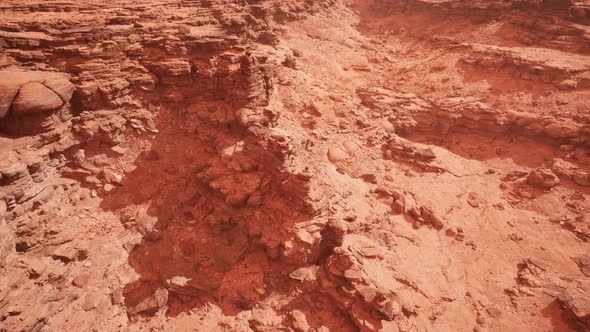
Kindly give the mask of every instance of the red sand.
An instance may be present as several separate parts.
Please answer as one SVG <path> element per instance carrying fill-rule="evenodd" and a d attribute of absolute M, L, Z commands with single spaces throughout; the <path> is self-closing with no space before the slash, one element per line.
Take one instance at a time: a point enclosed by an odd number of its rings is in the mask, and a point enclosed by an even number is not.
<path fill-rule="evenodd" d="M 589 331 L 590 323 L 590 1 L 344 0 L 306 1 L 11 1 L 0 3 L 0 331 Z"/>

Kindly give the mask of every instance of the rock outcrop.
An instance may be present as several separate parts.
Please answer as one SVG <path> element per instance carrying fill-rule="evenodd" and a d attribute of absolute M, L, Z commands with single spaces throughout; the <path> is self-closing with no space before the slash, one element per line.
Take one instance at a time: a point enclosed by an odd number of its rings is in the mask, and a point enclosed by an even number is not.
<path fill-rule="evenodd" d="M 291 331 L 424 331 L 585 330 L 589 328 L 590 152 L 590 52 L 588 34 L 590 7 L 587 1 L 464 1 L 396 0 L 118 1 L 112 2 L 7 0 L 0 7 L 0 331 L 108 330 Z"/>

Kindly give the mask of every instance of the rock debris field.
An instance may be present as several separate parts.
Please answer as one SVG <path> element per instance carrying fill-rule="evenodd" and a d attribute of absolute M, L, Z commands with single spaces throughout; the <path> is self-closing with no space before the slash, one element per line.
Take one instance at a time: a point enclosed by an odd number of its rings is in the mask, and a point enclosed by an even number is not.
<path fill-rule="evenodd" d="M 382 332 L 590 331 L 590 0 L 164 0 L 60 1 L 3 0 L 0 4 L 0 331 L 127 331 Z"/>

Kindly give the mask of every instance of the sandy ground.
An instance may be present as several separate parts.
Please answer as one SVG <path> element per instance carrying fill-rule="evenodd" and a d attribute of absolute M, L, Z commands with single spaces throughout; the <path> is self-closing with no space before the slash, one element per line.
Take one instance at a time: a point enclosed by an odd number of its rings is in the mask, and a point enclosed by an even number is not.
<path fill-rule="evenodd" d="M 107 3 L 10 1 L 0 6 L 0 244 L 0 330 L 13 331 L 491 331 L 587 331 L 590 327 L 590 90 L 590 5 L 584 1 L 478 1 L 378 0 L 287 2 L 267 0 L 254 4 L 213 1 Z"/>

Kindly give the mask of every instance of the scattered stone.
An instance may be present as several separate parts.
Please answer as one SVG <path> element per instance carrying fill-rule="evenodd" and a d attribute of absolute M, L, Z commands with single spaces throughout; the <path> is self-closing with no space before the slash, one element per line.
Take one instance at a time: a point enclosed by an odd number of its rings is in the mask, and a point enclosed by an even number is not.
<path fill-rule="evenodd" d="M 421 207 L 420 212 L 420 214 L 423 219 L 425 223 L 425 224 L 430 225 L 437 230 L 441 230 L 444 226 L 444 224 L 442 220 L 437 216 L 436 216 L 431 208 L 423 207 Z"/>
<path fill-rule="evenodd" d="M 455 238 L 457 236 L 458 232 L 455 227 L 450 227 L 445 231 L 445 235 L 449 237 Z"/>
<path fill-rule="evenodd" d="M 84 296 L 82 304 L 82 308 L 86 311 L 92 311 L 97 308 L 99 307 L 100 303 L 104 297 L 104 295 L 100 293 L 96 292 L 91 292 L 93 293 L 89 293 Z"/>
<path fill-rule="evenodd" d="M 578 84 L 579 83 L 575 80 L 571 79 L 567 79 L 558 83 L 557 87 L 561 90 L 574 90 L 577 88 Z"/>
<path fill-rule="evenodd" d="M 469 205 L 474 208 L 478 208 L 479 206 L 479 200 L 480 202 L 479 196 L 475 193 L 469 193 L 468 198 L 467 200 Z"/>
<path fill-rule="evenodd" d="M 111 151 L 115 152 L 117 154 L 121 155 L 125 155 L 127 153 L 128 149 L 123 147 L 119 145 L 118 145 L 111 148 Z"/>
<path fill-rule="evenodd" d="M 289 275 L 292 279 L 297 280 L 302 282 L 305 281 L 314 281 L 317 279 L 317 275 L 319 266 L 312 266 L 308 267 L 303 267 L 293 271 Z"/>
<path fill-rule="evenodd" d="M 516 233 L 511 233 L 509 236 L 510 239 L 515 242 L 520 242 L 524 239 L 523 238 L 520 234 Z"/>
<path fill-rule="evenodd" d="M 360 176 L 361 179 L 367 183 L 373 184 L 377 184 L 378 182 L 377 176 L 374 174 L 364 174 Z"/>
<path fill-rule="evenodd" d="M 360 148 L 359 144 L 355 142 L 350 140 L 347 140 L 343 142 L 343 146 L 346 151 L 350 156 L 354 156 L 356 153 Z"/>
<path fill-rule="evenodd" d="M 103 170 L 101 174 L 102 178 L 104 179 L 106 183 L 113 184 L 121 184 L 123 177 L 123 176 L 110 170 Z"/>
<path fill-rule="evenodd" d="M 586 187 L 590 187 L 590 173 L 583 171 L 580 170 L 573 173 L 572 177 L 575 183 L 581 186 Z"/>
<path fill-rule="evenodd" d="M 287 55 L 283 61 L 282 64 L 286 67 L 293 69 L 297 69 L 297 58 L 293 55 Z"/>
<path fill-rule="evenodd" d="M 151 4 L 129 1 L 90 5 L 83 1 L 12 1 L 0 4 L 0 160 L 0 330 L 20 331 L 75 330 L 183 329 L 173 324 L 186 321 L 193 330 L 311 331 L 350 330 L 368 331 L 481 330 L 496 328 L 547 328 L 547 320 L 537 308 L 539 292 L 564 291 L 557 299 L 565 309 L 564 324 L 588 322 L 588 256 L 575 257 L 582 273 L 559 274 L 571 270 L 571 262 L 551 259 L 551 269 L 529 259 L 517 264 L 517 258 L 543 251 L 546 257 L 576 256 L 589 238 L 587 190 L 578 186 L 590 186 L 588 163 L 588 90 L 590 79 L 583 30 L 590 12 L 583 0 L 548 9 L 538 1 L 522 0 L 516 6 L 508 1 L 375 1 L 356 28 L 350 26 L 360 14 L 347 8 L 350 1 L 185 1 Z M 476 35 L 467 42 L 449 30 L 448 36 L 435 36 L 426 17 L 436 12 L 442 18 L 485 27 L 491 17 L 497 27 L 508 24 L 524 48 L 501 43 L 502 30 L 491 41 L 502 46 L 479 44 L 487 39 Z M 463 297 L 462 288 L 449 285 L 467 275 L 494 284 L 516 281 L 509 294 L 536 296 L 518 303 L 518 312 L 535 312 L 524 320 L 511 320 L 513 312 L 490 286 Z M 533 227 L 573 232 L 581 241 L 568 247 L 564 235 L 537 238 L 518 225 L 528 216 Z M 489 98 L 482 83 L 464 79 L 453 68 L 458 50 L 464 61 L 458 65 L 476 76 L 493 73 L 489 91 L 500 92 L 502 98 Z M 560 157 L 548 171 L 510 172 L 528 162 L 549 165 L 553 154 Z M 516 233 L 510 235 L 518 250 L 491 248 L 517 229 L 529 242 Z M 407 14 L 417 19 L 383 25 L 382 16 Z M 476 253 L 489 262 L 489 271 L 473 271 L 480 265 L 468 265 Z M 410 227 L 444 229 L 447 241 L 429 230 L 412 231 Z M 529 81 L 502 86 L 510 75 Z M 542 195 L 530 186 L 548 190 L 563 182 L 560 189 Z M 415 47 L 425 41 L 433 47 L 429 54 Z M 357 28 L 381 35 L 369 41 Z M 492 188 L 505 172 L 501 191 Z M 301 45 L 307 55 L 290 49 L 291 45 Z M 324 155 L 338 166 L 325 168 Z M 163 312 L 170 301 L 173 318 Z M 469 233 L 451 225 L 469 225 Z M 556 224 L 536 224 L 551 217 Z M 466 307 L 470 315 L 453 315 Z M 530 95 L 532 86 L 542 95 Z M 277 278 L 289 272 L 288 281 Z"/>
<path fill-rule="evenodd" d="M 80 166 L 84 165 L 84 163 L 86 159 L 85 150 L 81 149 L 80 149 L 73 155 L 73 159 L 75 163 L 76 163 Z"/>
<path fill-rule="evenodd" d="M 310 327 L 307 321 L 306 317 L 304 313 L 298 310 L 294 310 L 290 312 L 290 316 L 292 323 L 293 329 L 297 332 L 305 332 L 310 331 Z"/>
<path fill-rule="evenodd" d="M 340 148 L 333 146 L 329 148 L 328 153 L 328 159 L 333 163 L 337 163 L 341 161 L 345 160 L 348 158 L 348 154 Z"/>
<path fill-rule="evenodd" d="M 256 308 L 252 310 L 252 317 L 249 322 L 251 327 L 253 327 L 255 331 L 276 331 L 283 321 L 283 317 L 278 315 L 276 311 L 271 308 Z"/>
<path fill-rule="evenodd" d="M 42 260 L 43 259 L 36 258 L 35 259 L 31 259 L 26 262 L 27 266 L 27 271 L 29 275 L 29 278 L 34 279 L 36 279 L 43 275 L 47 268 L 47 263 Z"/>
<path fill-rule="evenodd" d="M 75 277 L 74 278 L 72 282 L 73 285 L 80 288 L 85 288 L 87 285 L 91 277 L 90 274 L 86 273 L 83 273 L 79 274 Z"/>
<path fill-rule="evenodd" d="M 527 179 L 527 183 L 533 186 L 545 189 L 550 189 L 558 185 L 560 182 L 559 178 L 549 169 L 540 168 L 533 171 L 528 175 Z"/>
<path fill-rule="evenodd" d="M 103 186 L 103 189 L 106 194 L 107 193 L 111 193 L 115 191 L 116 187 L 111 184 L 108 183 Z"/>
<path fill-rule="evenodd" d="M 127 311 L 130 316 L 135 315 L 141 313 L 146 313 L 156 311 L 163 307 L 167 304 L 168 300 L 169 292 L 165 289 L 157 289 L 153 295 L 140 302 L 140 303 L 128 309 Z"/>

